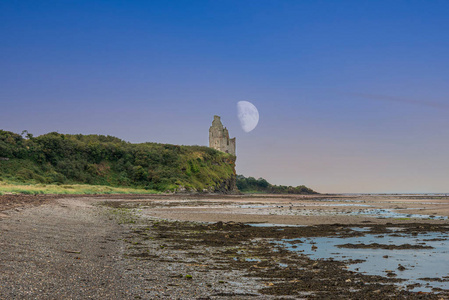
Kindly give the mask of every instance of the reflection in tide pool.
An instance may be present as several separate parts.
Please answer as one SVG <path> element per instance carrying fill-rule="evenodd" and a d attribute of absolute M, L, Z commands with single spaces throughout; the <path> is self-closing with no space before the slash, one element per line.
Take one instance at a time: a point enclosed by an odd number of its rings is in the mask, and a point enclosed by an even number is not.
<path fill-rule="evenodd" d="M 331 258 L 342 261 L 355 260 L 363 260 L 363 262 L 348 265 L 350 270 L 370 275 L 378 275 L 385 276 L 392 272 L 396 274 L 396 278 L 407 280 L 398 284 L 402 286 L 416 284 L 409 288 L 414 291 L 430 292 L 434 288 L 449 289 L 449 233 L 435 232 L 429 232 L 416 235 L 404 234 L 396 234 L 392 236 L 388 234 L 380 235 L 366 234 L 360 237 L 351 237 L 347 238 L 333 237 L 300 238 L 301 242 L 294 242 L 299 239 L 287 239 L 280 242 L 286 249 L 309 255 L 313 259 L 327 259 Z M 407 244 L 434 247 L 431 249 L 407 249 L 401 250 L 367 249 L 340 248 L 336 245 L 349 244 L 371 244 L 375 243 L 389 245 L 398 245 Z M 423 281 L 419 278 L 429 278 Z M 434 279 L 443 280 L 441 282 Z M 364 227 L 361 231 L 365 231 Z"/>

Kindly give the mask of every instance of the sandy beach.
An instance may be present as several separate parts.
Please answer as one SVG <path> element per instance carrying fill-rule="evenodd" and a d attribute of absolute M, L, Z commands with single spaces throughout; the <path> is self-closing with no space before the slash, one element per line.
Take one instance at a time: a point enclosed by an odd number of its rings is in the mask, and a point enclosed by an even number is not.
<path fill-rule="evenodd" d="M 312 240 L 316 237 L 362 238 L 364 234 L 360 229 L 379 236 L 392 234 L 392 228 L 399 228 L 404 236 L 434 233 L 444 235 L 449 231 L 449 201 L 446 195 L 318 195 L 310 196 L 288 195 L 154 195 L 44 196 L 5 195 L 0 198 L 0 264 L 2 269 L 0 281 L 0 298 L 5 299 L 29 298 L 38 299 L 77 299 L 84 298 L 105 299 L 337 299 L 341 298 L 364 299 L 448 299 L 448 291 L 444 288 L 447 278 L 442 274 L 439 287 L 430 285 L 437 279 L 428 279 L 429 283 L 400 285 L 401 270 L 387 270 L 384 276 L 365 274 L 352 270 L 350 261 L 314 259 L 285 245 L 272 244 L 276 241 L 293 240 L 320 249 Z M 430 242 L 419 245 L 390 245 L 376 244 L 374 248 L 387 249 L 392 253 L 401 249 L 425 249 Z M 349 243 L 347 247 L 362 247 Z"/>
<path fill-rule="evenodd" d="M 340 223 L 345 224 L 371 223 L 376 224 L 384 224 L 393 220 L 398 223 L 423 222 L 428 222 L 430 218 L 419 218 L 406 215 L 436 215 L 449 217 L 449 197 L 445 195 L 430 196 L 426 195 L 317 195 L 312 196 L 290 195 L 243 195 L 239 196 L 193 195 L 179 196 L 174 197 L 164 196 L 149 198 L 150 201 L 145 203 L 134 200 L 130 202 L 140 206 L 145 215 L 174 220 L 213 222 L 224 222 L 265 223 L 295 225 L 311 225 Z M 381 210 L 392 211 L 398 215 L 382 218 Z M 431 222 L 446 224 L 447 221 L 435 219 Z M 373 215 L 364 214 L 364 210 L 374 210 Z"/>

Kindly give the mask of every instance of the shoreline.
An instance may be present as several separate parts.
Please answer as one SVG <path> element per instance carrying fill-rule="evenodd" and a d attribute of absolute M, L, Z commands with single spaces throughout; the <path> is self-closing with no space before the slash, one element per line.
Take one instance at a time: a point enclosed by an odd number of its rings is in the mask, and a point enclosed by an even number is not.
<path fill-rule="evenodd" d="M 391 235 L 391 228 L 402 228 L 404 234 L 449 233 L 449 220 L 442 220 L 382 218 L 350 215 L 332 216 L 326 214 L 340 212 L 356 212 L 369 206 L 376 209 L 425 212 L 448 216 L 448 198 L 426 197 L 394 197 L 366 196 L 362 198 L 342 196 L 256 195 L 74 195 L 0 196 L 0 263 L 4 271 L 1 280 L 0 297 L 7 299 L 31 296 L 38 299 L 53 297 L 77 298 L 100 297 L 148 299 L 160 298 L 201 299 L 321 299 L 348 298 L 372 299 L 389 298 L 426 299 L 449 299 L 449 290 L 434 289 L 430 292 L 412 292 L 417 286 L 398 287 L 400 271 L 392 270 L 388 276 L 368 275 L 348 270 L 353 262 L 315 259 L 301 253 L 287 250 L 288 245 L 274 245 L 274 241 L 293 239 L 314 247 L 311 239 L 319 237 L 361 237 L 369 232 L 378 235 Z M 290 219 L 291 223 L 308 226 L 270 226 L 266 223 L 285 223 Z M 258 218 L 268 226 L 248 226 L 248 222 Z M 291 213 L 305 211 L 321 215 L 295 215 Z M 389 246 L 401 249 L 407 245 Z M 388 247 L 381 244 L 373 247 Z"/>

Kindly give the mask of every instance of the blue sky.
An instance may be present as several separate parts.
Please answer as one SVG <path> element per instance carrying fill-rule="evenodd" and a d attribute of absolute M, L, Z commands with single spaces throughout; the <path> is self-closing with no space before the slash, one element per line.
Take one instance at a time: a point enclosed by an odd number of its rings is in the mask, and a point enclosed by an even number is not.
<path fill-rule="evenodd" d="M 207 145 L 208 129 L 215 113 L 221 116 L 223 123 L 237 139 L 237 172 L 246 176 L 263 177 L 276 184 L 307 185 L 321 192 L 447 192 L 449 179 L 448 87 L 449 71 L 449 1 L 111 1 L 6 1 L 0 1 L 0 128 L 20 133 L 25 129 L 37 135 L 49 132 L 110 134 L 132 142 L 152 142 Z M 237 120 L 236 103 L 244 99 L 258 106 L 260 116 L 259 126 L 249 134 L 242 131 Z"/>

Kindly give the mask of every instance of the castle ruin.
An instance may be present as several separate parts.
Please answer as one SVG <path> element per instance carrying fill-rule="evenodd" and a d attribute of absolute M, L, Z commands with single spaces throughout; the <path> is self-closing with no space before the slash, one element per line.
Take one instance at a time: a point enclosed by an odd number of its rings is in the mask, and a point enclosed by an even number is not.
<path fill-rule="evenodd" d="M 221 124 L 220 116 L 215 115 L 211 126 L 209 130 L 209 147 L 213 148 L 220 151 L 228 153 L 234 155 L 236 154 L 235 150 L 236 150 L 236 138 L 229 139 L 229 133 L 226 127 L 223 127 L 222 122 Z"/>

